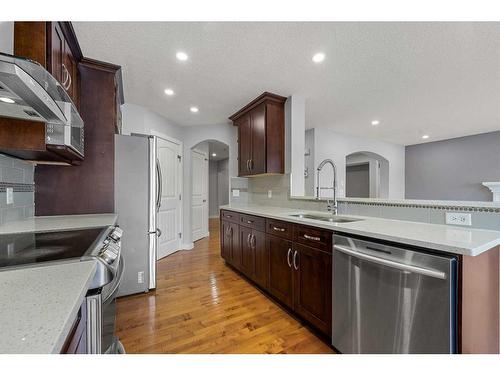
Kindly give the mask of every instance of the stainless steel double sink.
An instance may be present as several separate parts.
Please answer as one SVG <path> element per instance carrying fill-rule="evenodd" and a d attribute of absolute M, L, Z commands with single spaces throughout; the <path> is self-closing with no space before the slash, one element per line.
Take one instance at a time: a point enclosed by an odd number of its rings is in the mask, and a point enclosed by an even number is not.
<path fill-rule="evenodd" d="M 335 223 L 347 223 L 360 221 L 363 219 L 358 219 L 348 218 L 331 214 L 330 215 L 312 214 L 298 213 L 300 214 L 293 214 L 289 215 L 289 216 L 308 219 L 321 221 Z"/>

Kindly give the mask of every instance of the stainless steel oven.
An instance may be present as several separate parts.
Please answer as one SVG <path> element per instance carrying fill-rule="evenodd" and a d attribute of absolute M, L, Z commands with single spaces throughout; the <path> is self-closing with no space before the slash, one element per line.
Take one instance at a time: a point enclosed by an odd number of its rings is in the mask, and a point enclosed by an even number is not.
<path fill-rule="evenodd" d="M 432 254 L 339 235 L 335 235 L 333 248 L 332 345 L 342 353 L 457 353 L 457 258 L 452 256 Z"/>

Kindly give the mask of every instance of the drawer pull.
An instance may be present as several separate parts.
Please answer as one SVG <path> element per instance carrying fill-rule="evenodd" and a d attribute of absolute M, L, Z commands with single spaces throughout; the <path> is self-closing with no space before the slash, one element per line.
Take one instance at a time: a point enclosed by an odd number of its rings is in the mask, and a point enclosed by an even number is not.
<path fill-rule="evenodd" d="M 226 214 L 225 216 L 228 218 L 232 218 L 232 215 Z"/>
<path fill-rule="evenodd" d="M 247 219 L 247 224 L 252 224 L 253 222 L 254 221 L 248 220 Z"/>
<path fill-rule="evenodd" d="M 305 234 L 302 236 L 306 239 L 316 241 L 321 241 L 321 238 L 316 236 L 312 236 Z"/>
<path fill-rule="evenodd" d="M 273 225 L 273 230 L 281 232 L 284 232 L 286 229 L 285 228 L 281 228 L 274 226 Z"/>

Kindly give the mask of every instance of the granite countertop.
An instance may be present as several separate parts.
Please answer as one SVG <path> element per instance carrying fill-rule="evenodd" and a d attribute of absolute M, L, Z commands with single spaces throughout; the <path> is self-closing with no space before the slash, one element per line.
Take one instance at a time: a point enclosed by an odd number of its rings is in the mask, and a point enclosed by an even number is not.
<path fill-rule="evenodd" d="M 49 265 L 0 271 L 0 353 L 59 353 L 62 348 L 76 318 L 96 269 L 96 260 L 60 263 Z"/>
<path fill-rule="evenodd" d="M 72 215 L 50 216 L 39 216 L 22 220 L 10 222 L 0 225 L 0 234 L 9 234 L 31 232 L 38 232 L 58 230 L 64 230 L 83 229 L 100 227 L 113 225 L 117 223 L 118 214 L 111 214 Z"/>
<path fill-rule="evenodd" d="M 476 256 L 500 245 L 500 231 L 477 229 L 447 225 L 422 223 L 407 221 L 348 215 L 338 215 L 347 218 L 361 219 L 360 221 L 345 223 L 332 223 L 315 220 L 288 216 L 292 214 L 302 213 L 325 214 L 324 212 L 269 206 L 246 204 L 229 204 L 220 208 L 260 216 L 332 230 L 339 233 L 352 234 L 426 248 L 449 253 L 471 256 Z"/>

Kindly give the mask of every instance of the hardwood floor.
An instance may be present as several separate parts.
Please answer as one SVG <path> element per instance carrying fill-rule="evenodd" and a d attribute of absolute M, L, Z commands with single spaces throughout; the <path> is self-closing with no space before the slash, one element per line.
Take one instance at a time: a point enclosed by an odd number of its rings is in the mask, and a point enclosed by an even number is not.
<path fill-rule="evenodd" d="M 158 262 L 158 281 L 156 291 L 118 299 L 117 308 L 117 334 L 128 353 L 333 353 L 332 349 L 276 304 L 226 265 L 220 256 L 219 233 L 219 219 L 210 219 L 210 237 L 196 242 L 194 250 L 188 251 L 181 251 L 165 258 Z"/>

